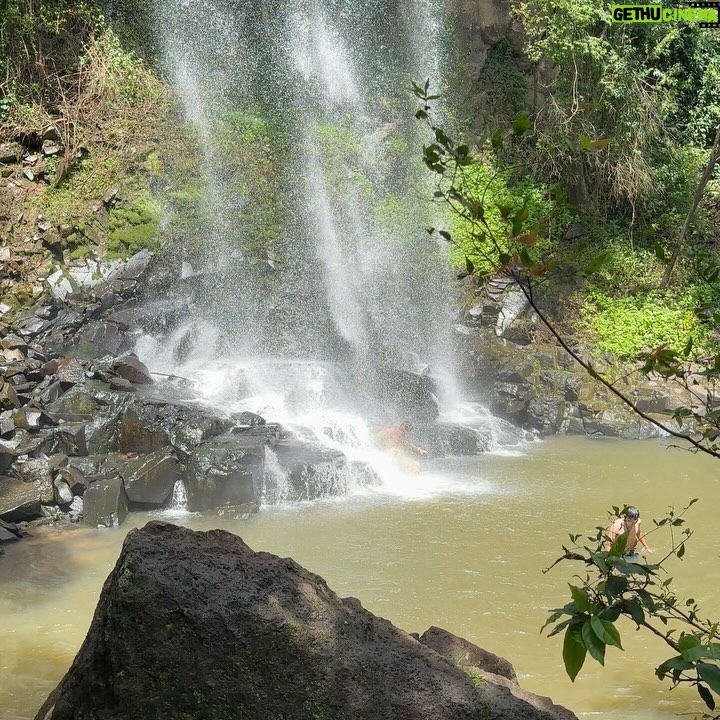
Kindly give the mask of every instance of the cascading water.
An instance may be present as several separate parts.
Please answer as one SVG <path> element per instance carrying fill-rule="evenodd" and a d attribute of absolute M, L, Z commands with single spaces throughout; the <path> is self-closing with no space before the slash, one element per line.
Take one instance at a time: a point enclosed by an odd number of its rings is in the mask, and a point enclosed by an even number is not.
<path fill-rule="evenodd" d="M 137 350 L 152 370 L 192 378 L 208 400 L 231 411 L 250 410 L 290 428 L 296 438 L 342 452 L 349 463 L 330 472 L 328 482 L 344 490 L 387 472 L 386 461 L 373 448 L 371 427 L 404 419 L 407 398 L 398 400 L 398 384 L 419 371 L 436 378 L 441 404 L 454 405 L 452 323 L 454 313 L 445 252 L 423 229 L 434 224 L 422 167 L 417 160 L 419 145 L 410 80 L 440 76 L 438 6 L 425 1 L 282 0 L 273 6 L 227 0 L 197 3 L 186 0 L 159 0 L 156 24 L 168 67 L 202 151 L 197 181 L 203 198 L 194 232 L 187 232 L 177 251 L 185 261 L 183 275 L 198 277 L 191 314 L 168 334 L 141 337 Z M 275 500 L 283 500 L 285 490 L 276 484 Z"/>

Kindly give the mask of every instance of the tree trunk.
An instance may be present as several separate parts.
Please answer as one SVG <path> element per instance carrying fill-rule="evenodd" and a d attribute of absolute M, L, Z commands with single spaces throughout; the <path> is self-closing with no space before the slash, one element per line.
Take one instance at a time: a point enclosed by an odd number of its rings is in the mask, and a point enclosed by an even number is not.
<path fill-rule="evenodd" d="M 719 150 L 720 144 L 720 126 L 716 131 L 714 142 L 707 165 L 697 186 L 694 195 L 691 205 L 686 217 L 676 244 L 669 262 L 666 268 L 661 284 L 661 288 L 665 289 L 669 285 L 670 277 L 680 253 L 686 237 L 689 227 L 693 220 L 698 206 L 702 198 L 706 185 L 710 178 L 711 174 L 720 154 Z"/>

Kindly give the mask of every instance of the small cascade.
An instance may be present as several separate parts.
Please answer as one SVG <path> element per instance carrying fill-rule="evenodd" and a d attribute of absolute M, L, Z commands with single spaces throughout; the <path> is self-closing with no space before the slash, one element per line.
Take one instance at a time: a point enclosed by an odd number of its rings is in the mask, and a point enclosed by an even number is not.
<path fill-rule="evenodd" d="M 180 479 L 175 482 L 169 511 L 173 513 L 184 513 L 188 512 L 187 505 L 187 495 L 185 486 L 182 480 Z"/>
<path fill-rule="evenodd" d="M 286 473 L 281 467 L 276 453 L 270 447 L 266 447 L 262 499 L 264 504 L 272 505 L 281 504 L 288 501 L 290 496 L 290 487 Z"/>
<path fill-rule="evenodd" d="M 530 432 L 517 427 L 508 421 L 493 415 L 491 411 L 481 404 L 472 402 L 466 402 L 455 405 L 451 410 L 442 413 L 440 419 L 445 422 L 471 428 L 478 436 L 478 447 L 485 452 L 505 452 L 508 448 L 520 446 L 524 443 L 537 440 L 537 436 Z"/>

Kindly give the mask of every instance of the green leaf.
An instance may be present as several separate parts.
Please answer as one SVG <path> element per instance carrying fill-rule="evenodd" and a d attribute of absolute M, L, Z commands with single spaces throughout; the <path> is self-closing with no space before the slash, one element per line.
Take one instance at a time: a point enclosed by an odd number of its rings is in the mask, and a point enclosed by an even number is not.
<path fill-rule="evenodd" d="M 548 633 L 548 638 L 558 634 L 574 621 L 574 618 L 570 618 L 560 623 L 555 627 Z"/>
<path fill-rule="evenodd" d="M 614 574 L 609 576 L 605 585 L 605 593 L 611 598 L 622 595 L 628 589 L 628 581 L 626 577 Z"/>
<path fill-rule="evenodd" d="M 577 631 L 570 627 L 567 628 L 564 638 L 562 655 L 567 674 L 573 683 L 585 661 L 587 651 L 578 635 Z"/>
<path fill-rule="evenodd" d="M 517 136 L 521 136 L 530 129 L 531 125 L 529 118 L 526 113 L 520 113 L 514 117 L 512 127 L 513 131 Z"/>
<path fill-rule="evenodd" d="M 512 209 L 509 205 L 498 204 L 497 207 L 503 219 L 506 220 L 509 218 L 511 211 L 512 213 Z"/>
<path fill-rule="evenodd" d="M 491 144 L 493 149 L 497 151 L 503 149 L 504 145 L 503 131 L 500 129 L 496 129 L 493 133 L 491 137 Z"/>
<path fill-rule="evenodd" d="M 609 252 L 603 252 L 594 258 L 585 266 L 584 271 L 584 275 L 591 275 L 597 273 L 602 267 L 607 260 L 609 256 Z"/>
<path fill-rule="evenodd" d="M 644 612 L 642 606 L 639 601 L 635 598 L 634 598 L 627 602 L 625 606 L 628 612 L 633 620 L 637 625 L 641 625 L 645 621 L 645 617 Z"/>
<path fill-rule="evenodd" d="M 626 532 L 617 536 L 609 552 L 609 557 L 620 557 L 624 554 L 626 547 L 629 534 Z"/>
<path fill-rule="evenodd" d="M 706 682 L 713 692 L 720 695 L 720 668 L 716 665 L 705 663 L 697 663 L 697 667 L 698 673 L 702 679 L 702 680 Z"/>
<path fill-rule="evenodd" d="M 622 603 L 615 603 L 612 605 L 608 606 L 601 610 L 598 616 L 601 620 L 607 620 L 614 623 L 622 613 Z"/>
<path fill-rule="evenodd" d="M 653 244 L 653 249 L 656 256 L 663 263 L 666 259 L 666 255 L 664 249 L 660 243 L 656 240 Z"/>
<path fill-rule="evenodd" d="M 587 151 L 591 151 L 593 147 L 592 141 L 587 135 L 581 134 L 578 139 L 578 141 L 583 150 Z"/>
<path fill-rule="evenodd" d="M 697 685 L 698 692 L 700 696 L 711 711 L 715 709 L 715 700 L 712 694 L 708 688 L 701 684 Z"/>
<path fill-rule="evenodd" d="M 585 590 L 569 584 L 572 598 L 579 610 L 583 612 L 589 612 L 590 607 Z"/>
<path fill-rule="evenodd" d="M 685 552 L 685 544 L 683 543 L 682 542 L 676 553 L 677 557 L 680 559 L 684 556 Z"/>
<path fill-rule="evenodd" d="M 475 268 L 473 263 L 469 257 L 466 257 L 465 260 L 467 272 L 470 274 L 473 274 Z"/>
<path fill-rule="evenodd" d="M 584 644 L 591 656 L 602 665 L 604 665 L 605 652 L 606 648 L 605 642 L 598 637 L 594 631 L 590 620 L 586 620 L 582 627 L 581 635 Z"/>
<path fill-rule="evenodd" d="M 622 650 L 622 647 L 619 633 L 611 621 L 603 620 L 594 615 L 591 619 L 591 626 L 594 632 L 597 636 L 604 644 L 613 646 Z"/>
<path fill-rule="evenodd" d="M 676 656 L 665 661 L 657 668 L 656 673 L 657 676 L 662 679 L 670 670 L 681 672 L 690 669 L 694 667 L 693 663 L 686 661 L 680 656 Z"/>
<path fill-rule="evenodd" d="M 522 264 L 524 268 L 528 269 L 532 269 L 535 265 L 535 264 L 528 251 L 527 248 L 522 248 L 519 253 L 519 257 Z"/>

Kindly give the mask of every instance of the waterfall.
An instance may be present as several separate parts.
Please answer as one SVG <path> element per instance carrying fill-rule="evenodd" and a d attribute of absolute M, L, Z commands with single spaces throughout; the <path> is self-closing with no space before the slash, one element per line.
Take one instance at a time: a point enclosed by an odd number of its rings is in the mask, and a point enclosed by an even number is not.
<path fill-rule="evenodd" d="M 186 279 L 195 282 L 189 318 L 165 331 L 138 340 L 138 353 L 153 370 L 193 379 L 205 398 L 229 411 L 250 410 L 282 424 L 295 438 L 343 454 L 347 462 L 330 463 L 313 477 L 333 491 L 345 492 L 372 484 L 388 463 L 374 456 L 373 429 L 413 416 L 398 400 L 400 383 L 410 374 L 432 377 L 445 410 L 458 403 L 452 335 L 456 304 L 445 247 L 425 231 L 436 224 L 430 182 L 420 156 L 424 130 L 414 119 L 416 104 L 410 80 L 441 82 L 440 30 L 444 23 L 441 6 L 428 0 L 281 0 L 271 6 L 246 0 L 159 0 L 153 13 L 164 59 L 202 154 L 192 177 L 176 179 L 192 186 L 185 194 L 201 196 L 175 247 Z M 284 502 L 290 492 L 276 459 L 269 458 L 265 501 Z"/>

